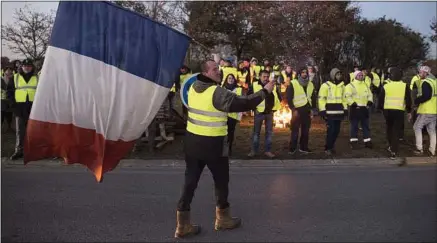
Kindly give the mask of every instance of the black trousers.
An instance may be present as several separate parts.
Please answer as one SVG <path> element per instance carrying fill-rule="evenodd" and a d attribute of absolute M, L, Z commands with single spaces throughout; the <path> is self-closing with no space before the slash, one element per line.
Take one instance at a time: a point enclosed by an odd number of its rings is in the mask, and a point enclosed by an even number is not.
<path fill-rule="evenodd" d="M 232 149 L 235 133 L 236 126 L 238 122 L 238 121 L 232 118 L 228 117 L 227 123 L 228 129 L 228 133 L 227 137 L 229 148 L 229 157 L 232 153 Z"/>
<path fill-rule="evenodd" d="M 302 150 L 307 150 L 308 148 L 309 134 L 311 123 L 310 111 L 309 110 L 307 111 L 302 111 L 304 112 L 298 111 L 293 113 L 293 116 L 291 122 L 291 129 L 290 150 L 293 150 L 297 149 L 297 146 L 299 138 L 299 130 L 300 132 L 300 147 L 298 147 Z"/>
<path fill-rule="evenodd" d="M 326 123 L 327 125 L 327 134 L 326 139 L 325 150 L 330 150 L 334 149 L 336 140 L 337 140 L 339 133 L 340 133 L 341 125 L 342 120 L 327 119 Z"/>
<path fill-rule="evenodd" d="M 229 207 L 228 198 L 229 188 L 228 190 L 229 178 L 229 161 L 228 157 L 220 157 L 215 159 L 203 160 L 187 155 L 185 157 L 186 166 L 185 175 L 185 180 L 182 194 L 178 203 L 177 210 L 180 211 L 190 211 L 190 206 L 201 175 L 203 170 L 206 165 L 211 172 L 213 177 L 215 188 L 216 204 L 219 208 L 224 209 Z"/>
<path fill-rule="evenodd" d="M 399 110 L 384 110 L 384 114 L 386 121 L 386 130 L 387 140 L 389 144 L 391 151 L 395 153 L 398 153 L 399 149 L 399 139 L 402 134 L 402 129 L 404 125 L 404 112 Z"/>

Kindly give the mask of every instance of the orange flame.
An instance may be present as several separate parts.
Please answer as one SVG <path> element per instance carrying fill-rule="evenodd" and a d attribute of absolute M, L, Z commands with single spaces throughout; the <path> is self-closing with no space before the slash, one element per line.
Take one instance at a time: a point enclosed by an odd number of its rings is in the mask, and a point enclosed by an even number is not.
<path fill-rule="evenodd" d="M 292 117 L 292 113 L 287 104 L 285 104 L 281 102 L 281 106 L 282 106 L 279 110 L 274 113 L 274 118 L 273 116 L 275 127 L 280 128 L 285 128 L 288 126 L 290 126 L 291 119 Z"/>

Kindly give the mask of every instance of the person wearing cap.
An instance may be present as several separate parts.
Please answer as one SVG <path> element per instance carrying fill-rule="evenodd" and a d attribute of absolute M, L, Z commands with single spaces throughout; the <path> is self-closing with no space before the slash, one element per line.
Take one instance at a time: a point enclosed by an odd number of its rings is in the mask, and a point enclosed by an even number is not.
<path fill-rule="evenodd" d="M 430 155 L 435 156 L 436 142 L 436 134 L 437 112 L 437 80 L 433 78 L 430 74 L 432 70 L 427 66 L 421 66 L 420 69 L 419 75 L 421 79 L 418 94 L 420 95 L 415 99 L 414 104 L 418 107 L 417 111 L 418 117 L 413 126 L 415 134 L 416 143 L 416 147 L 415 154 L 419 155 L 423 154 L 422 128 L 426 127 L 429 135 L 430 139 L 429 151 Z M 408 118 L 411 119 L 411 116 Z"/>
<path fill-rule="evenodd" d="M 27 124 L 31 110 L 35 95 L 38 83 L 38 77 L 35 72 L 35 68 L 31 59 L 27 59 L 23 61 L 22 66 L 18 73 L 14 75 L 14 80 L 8 84 L 8 89 L 9 95 L 11 102 L 15 108 L 14 110 L 16 118 L 16 140 L 15 153 L 11 156 L 11 160 L 15 160 L 23 157 L 23 148 L 26 129 Z"/>
<path fill-rule="evenodd" d="M 292 80 L 286 91 L 288 105 L 292 112 L 291 127 L 291 134 L 289 148 L 289 154 L 293 154 L 297 151 L 298 143 L 299 141 L 299 152 L 305 154 L 313 152 L 308 147 L 310 126 L 317 100 L 317 94 L 315 91 L 314 84 L 309 79 L 307 67 L 301 67 L 299 70 L 297 79 Z M 299 131 L 301 135 L 299 140 Z"/>
<path fill-rule="evenodd" d="M 263 121 L 265 125 L 265 130 L 264 155 L 270 158 L 276 157 L 271 151 L 272 147 L 273 125 L 273 118 L 274 112 L 281 108 L 281 98 L 280 93 L 275 83 L 273 92 L 266 96 L 266 99 L 257 106 L 255 110 L 253 131 L 252 136 L 252 147 L 250 153 L 247 155 L 250 157 L 254 157 L 258 153 L 260 137 Z M 261 70 L 260 73 L 260 80 L 253 83 L 251 87 L 249 88 L 248 95 L 255 93 L 262 89 L 269 83 L 269 72 L 266 70 Z"/>
<path fill-rule="evenodd" d="M 386 121 L 386 135 L 389 146 L 388 149 L 390 159 L 394 159 L 397 157 L 399 149 L 399 136 L 403 134 L 403 126 L 405 118 L 405 111 L 410 114 L 412 105 L 410 88 L 406 83 L 401 80 L 402 76 L 402 73 L 400 69 L 396 67 L 392 67 L 390 72 L 391 82 L 384 85 L 379 95 L 379 109 L 383 109 L 383 113 Z"/>
<path fill-rule="evenodd" d="M 359 125 L 360 123 L 363 131 L 363 137 L 364 143 L 366 148 L 373 148 L 372 143 L 370 135 L 369 116 L 369 109 L 373 104 L 373 96 L 369 88 L 365 82 L 364 78 L 364 74 L 360 71 L 355 71 L 353 81 L 346 85 L 345 89 L 344 96 L 349 107 L 350 131 L 350 144 L 353 149 L 357 148 L 358 142 L 358 135 Z"/>
<path fill-rule="evenodd" d="M 332 81 L 328 81 L 322 84 L 318 93 L 319 115 L 326 121 L 327 129 L 327 133 L 325 145 L 325 152 L 327 155 L 331 155 L 335 154 L 335 143 L 339 134 L 341 126 L 341 121 L 348 115 L 347 104 L 344 98 L 344 91 L 345 87 L 343 79 L 343 75 L 341 71 L 337 68 L 333 68 L 330 72 L 330 76 Z"/>
<path fill-rule="evenodd" d="M 269 82 L 260 90 L 249 96 L 240 96 L 220 86 L 221 78 L 217 63 L 213 59 L 201 62 L 201 72 L 188 91 L 188 117 L 184 143 L 184 148 L 186 168 L 183 189 L 177 206 L 175 238 L 180 238 L 198 234 L 201 230 L 200 226 L 191 223 L 191 204 L 203 170 L 207 166 L 213 176 L 216 199 L 214 230 L 229 230 L 241 226 L 241 219 L 231 216 L 230 205 L 228 200 L 229 190 L 229 163 L 227 137 L 228 127 L 227 128 L 228 113 L 245 111 L 256 108 L 272 91 L 275 83 Z"/>
<path fill-rule="evenodd" d="M 13 83 L 13 67 L 11 66 L 6 66 L 6 67 L 3 74 L 1 78 L 1 127 L 6 119 L 8 126 L 8 131 L 13 130 L 12 127 L 12 122 L 13 114 L 11 110 L 11 103 L 9 98 L 8 100 L 8 90 L 12 86 L 8 86 L 9 83 Z"/>

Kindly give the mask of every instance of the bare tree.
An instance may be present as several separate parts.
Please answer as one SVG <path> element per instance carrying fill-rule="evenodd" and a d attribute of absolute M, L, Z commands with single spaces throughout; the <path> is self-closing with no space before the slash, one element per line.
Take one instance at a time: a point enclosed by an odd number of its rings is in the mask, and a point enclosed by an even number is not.
<path fill-rule="evenodd" d="M 54 20 L 54 12 L 48 13 L 38 12 L 31 10 L 27 5 L 24 8 L 15 10 L 13 23 L 9 23 L 3 26 L 2 27 L 2 40 L 5 40 L 11 51 L 15 53 L 24 55 L 26 58 L 39 59 L 43 58 L 47 49 Z"/>
<path fill-rule="evenodd" d="M 437 42 L 437 18 L 434 18 L 430 26 L 432 31 L 433 31 L 433 33 L 430 38 L 432 42 Z"/>

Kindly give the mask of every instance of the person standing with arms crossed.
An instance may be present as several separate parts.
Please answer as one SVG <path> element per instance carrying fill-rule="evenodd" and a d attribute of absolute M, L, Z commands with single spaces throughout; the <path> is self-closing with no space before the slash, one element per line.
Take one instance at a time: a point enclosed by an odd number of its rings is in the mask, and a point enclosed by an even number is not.
<path fill-rule="evenodd" d="M 213 176 L 215 186 L 216 204 L 216 211 L 215 230 L 232 229 L 239 227 L 241 223 L 241 219 L 232 217 L 230 213 L 230 205 L 228 201 L 229 167 L 227 132 L 227 121 L 228 113 L 235 112 L 241 112 L 256 108 L 273 89 L 275 84 L 272 82 L 267 83 L 260 91 L 248 96 L 238 96 L 234 93 L 219 86 L 221 82 L 219 66 L 212 60 L 202 62 L 201 67 L 201 74 L 197 75 L 197 80 L 193 83 L 188 92 L 188 112 L 187 129 L 185 137 L 184 146 L 186 167 L 183 191 L 177 206 L 177 224 L 175 234 L 175 238 L 181 238 L 192 235 L 198 234 L 201 230 L 200 226 L 191 223 L 190 214 L 190 206 L 201 175 L 205 165 L 209 168 Z"/>

